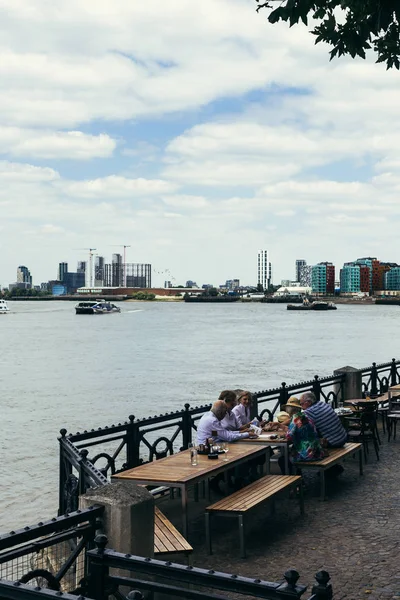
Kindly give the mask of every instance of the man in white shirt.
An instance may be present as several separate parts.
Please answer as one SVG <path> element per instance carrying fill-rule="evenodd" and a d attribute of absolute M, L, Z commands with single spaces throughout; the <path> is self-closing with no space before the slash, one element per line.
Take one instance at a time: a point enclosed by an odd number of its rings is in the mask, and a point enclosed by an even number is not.
<path fill-rule="evenodd" d="M 212 406 L 211 410 L 203 415 L 198 423 L 197 432 L 197 440 L 198 444 L 205 444 L 209 438 L 213 438 L 213 441 L 217 441 L 234 442 L 241 439 L 258 437 L 254 433 L 234 431 L 224 428 L 222 422 L 228 411 L 226 403 L 222 400 L 217 400 Z"/>

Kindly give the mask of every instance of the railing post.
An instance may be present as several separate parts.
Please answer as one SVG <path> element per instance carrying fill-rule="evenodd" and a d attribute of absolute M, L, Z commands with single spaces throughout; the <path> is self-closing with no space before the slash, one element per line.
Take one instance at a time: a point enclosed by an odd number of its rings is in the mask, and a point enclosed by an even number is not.
<path fill-rule="evenodd" d="M 257 396 L 252 394 L 252 397 L 250 411 L 251 417 L 252 419 L 257 417 L 258 415 L 258 400 Z"/>
<path fill-rule="evenodd" d="M 87 596 L 96 600 L 107 600 L 109 593 L 107 589 L 107 579 L 109 572 L 109 570 L 106 564 L 104 564 L 104 551 L 108 541 L 107 536 L 100 534 L 95 537 L 96 550 L 88 553 L 88 577 Z"/>
<path fill-rule="evenodd" d="M 80 452 L 81 460 L 80 458 L 79 469 L 79 495 L 83 495 L 86 491 L 86 473 L 84 467 L 85 462 L 86 464 L 87 458 L 89 453 L 87 449 L 82 449 Z"/>
<path fill-rule="evenodd" d="M 392 360 L 390 372 L 391 383 L 390 385 L 392 386 L 397 385 L 397 367 L 395 358 L 392 359 Z"/>
<path fill-rule="evenodd" d="M 191 405 L 187 402 L 184 406 L 185 410 L 182 419 L 182 444 L 184 449 L 187 449 L 189 444 L 192 440 L 192 426 L 191 415 L 189 410 Z"/>
<path fill-rule="evenodd" d="M 135 422 L 135 415 L 129 415 L 129 422 L 127 425 L 127 439 L 126 437 L 127 445 L 127 468 L 132 468 L 138 466 L 140 463 L 140 446 L 139 431 L 138 426 Z"/>
<path fill-rule="evenodd" d="M 278 597 L 285 598 L 300 598 L 305 588 L 296 585 L 298 580 L 300 576 L 298 572 L 294 569 L 290 569 L 284 573 L 284 577 L 286 582 L 279 586 L 276 590 Z"/>
<path fill-rule="evenodd" d="M 333 596 L 333 592 L 332 587 L 330 583 L 328 583 L 330 579 L 329 573 L 325 571 L 319 571 L 315 576 L 317 583 L 313 586 L 312 591 L 312 595 L 310 600 L 331 600 Z"/>
<path fill-rule="evenodd" d="M 65 455 L 63 441 L 67 433 L 67 429 L 60 429 L 61 438 L 59 440 L 59 505 L 58 514 L 59 516 L 65 513 L 67 509 L 66 505 L 65 496 L 65 487 L 69 476 L 72 472 L 72 466 L 71 464 Z"/>
<path fill-rule="evenodd" d="M 377 396 L 378 394 L 378 390 L 377 386 L 378 380 L 376 363 L 374 362 L 373 362 L 371 370 L 371 388 L 370 392 L 371 396 Z"/>
<path fill-rule="evenodd" d="M 286 383 L 282 381 L 282 385 L 280 389 L 279 396 L 279 401 L 280 407 L 281 407 L 286 404 L 289 396 L 288 397 L 288 392 L 286 388 Z"/>
<path fill-rule="evenodd" d="M 319 376 L 317 375 L 315 375 L 312 387 L 312 389 L 317 401 L 320 401 L 321 391 L 321 386 L 319 380 Z"/>

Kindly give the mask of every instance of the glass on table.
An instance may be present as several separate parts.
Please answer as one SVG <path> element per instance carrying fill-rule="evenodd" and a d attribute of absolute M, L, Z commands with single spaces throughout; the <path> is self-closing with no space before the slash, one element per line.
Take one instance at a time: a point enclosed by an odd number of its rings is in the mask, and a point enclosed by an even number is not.
<path fill-rule="evenodd" d="M 229 451 L 229 444 L 225 442 L 223 445 L 224 456 L 223 461 L 227 461 L 229 460 L 227 455 Z"/>
<path fill-rule="evenodd" d="M 344 402 L 343 401 L 339 401 L 338 403 L 338 407 L 339 409 L 343 409 L 344 405 Z"/>

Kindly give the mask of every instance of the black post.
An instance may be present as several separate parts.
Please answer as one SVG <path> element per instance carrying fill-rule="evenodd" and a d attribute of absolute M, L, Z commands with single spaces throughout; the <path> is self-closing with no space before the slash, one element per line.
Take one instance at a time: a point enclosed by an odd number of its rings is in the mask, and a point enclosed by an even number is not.
<path fill-rule="evenodd" d="M 94 541 L 96 545 L 96 554 L 93 556 L 88 554 L 88 575 L 87 596 L 96 600 L 108 600 L 109 591 L 107 591 L 107 580 L 109 573 L 108 566 L 104 562 L 104 551 L 108 541 L 107 536 L 100 534 L 96 536 Z"/>
<path fill-rule="evenodd" d="M 319 376 L 317 375 L 315 375 L 312 387 L 314 395 L 316 396 L 317 401 L 320 401 L 321 395 L 321 386 L 319 380 Z"/>
<path fill-rule="evenodd" d="M 185 410 L 182 419 L 182 445 L 184 449 L 187 449 L 189 444 L 192 440 L 192 424 L 190 411 L 189 410 L 190 406 L 189 402 L 184 405 Z"/>
<path fill-rule="evenodd" d="M 377 386 L 378 380 L 376 364 L 375 361 L 372 365 L 371 372 L 371 386 L 370 395 L 373 396 L 377 396 L 378 394 L 378 390 Z"/>
<path fill-rule="evenodd" d="M 129 423 L 126 423 L 127 427 L 126 433 L 127 461 L 127 468 L 129 469 L 138 466 L 140 462 L 139 451 L 140 442 L 138 436 L 138 428 L 135 422 L 135 415 L 129 415 Z"/>
<path fill-rule="evenodd" d="M 290 569 L 284 573 L 285 583 L 279 586 L 276 590 L 278 597 L 285 598 L 300 598 L 304 590 L 304 586 L 297 586 L 297 582 L 300 576 L 298 572 L 294 569 Z"/>
<path fill-rule="evenodd" d="M 391 381 L 390 385 L 393 386 L 397 385 L 397 367 L 395 358 L 393 358 L 392 361 L 391 365 L 390 374 Z"/>
<path fill-rule="evenodd" d="M 315 576 L 317 583 L 313 586 L 312 591 L 312 596 L 309 600 L 331 600 L 333 596 L 333 592 L 331 584 L 329 583 L 330 577 L 328 572 L 322 570 L 318 572 Z"/>
<path fill-rule="evenodd" d="M 86 491 L 86 473 L 84 467 L 85 464 L 87 460 L 88 454 L 89 453 L 87 449 L 82 449 L 80 452 L 80 457 L 81 455 L 79 466 L 79 495 L 83 495 Z"/>
<path fill-rule="evenodd" d="M 289 396 L 288 397 L 288 392 L 286 388 L 286 383 L 284 382 L 282 382 L 282 386 L 280 390 L 279 397 L 279 402 L 281 409 L 283 405 L 286 404 Z"/>
<path fill-rule="evenodd" d="M 66 511 L 65 492 L 65 488 L 68 477 L 72 472 L 72 466 L 67 458 L 64 453 L 64 449 L 63 442 L 67 433 L 67 429 L 60 429 L 61 438 L 59 440 L 59 501 L 58 516 L 63 515 Z"/>

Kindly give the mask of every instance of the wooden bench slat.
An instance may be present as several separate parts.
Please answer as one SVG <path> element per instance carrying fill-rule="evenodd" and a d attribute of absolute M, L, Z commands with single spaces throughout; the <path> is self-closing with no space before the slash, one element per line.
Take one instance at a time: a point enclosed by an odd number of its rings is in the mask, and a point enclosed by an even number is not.
<path fill-rule="evenodd" d="M 172 553 L 188 553 L 193 551 L 192 547 L 182 535 L 167 518 L 158 507 L 155 507 L 155 529 L 154 550 L 155 554 Z"/>
<path fill-rule="evenodd" d="M 301 467 L 313 466 L 318 467 L 328 467 L 330 464 L 347 455 L 358 450 L 361 446 L 361 444 L 355 443 L 346 443 L 343 447 L 339 448 L 332 448 L 328 449 L 329 455 L 325 458 L 321 460 L 317 461 L 300 461 L 296 462 L 296 466 Z"/>
<path fill-rule="evenodd" d="M 301 476 L 267 475 L 261 479 L 232 494 L 231 496 L 222 499 L 205 509 L 208 511 L 245 512 L 278 493 L 296 484 L 301 480 Z"/>

